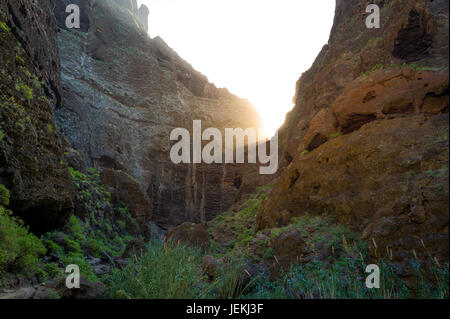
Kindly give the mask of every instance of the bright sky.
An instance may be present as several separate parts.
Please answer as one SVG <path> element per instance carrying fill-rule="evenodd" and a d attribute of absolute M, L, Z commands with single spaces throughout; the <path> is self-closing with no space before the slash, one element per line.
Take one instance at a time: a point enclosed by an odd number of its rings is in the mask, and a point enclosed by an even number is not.
<path fill-rule="evenodd" d="M 302 0 L 137 0 L 140 4 L 145 3 L 150 9 L 149 32 L 151 37 L 159 36 L 182 57 L 219 87 L 226 87 L 233 93 L 251 101 L 264 119 L 265 127 L 271 135 L 284 123 L 285 114 L 293 107 L 292 101 L 295 91 L 295 84 L 301 74 L 309 68 L 323 46 L 327 43 L 334 16 L 335 0 L 306 1 Z"/>

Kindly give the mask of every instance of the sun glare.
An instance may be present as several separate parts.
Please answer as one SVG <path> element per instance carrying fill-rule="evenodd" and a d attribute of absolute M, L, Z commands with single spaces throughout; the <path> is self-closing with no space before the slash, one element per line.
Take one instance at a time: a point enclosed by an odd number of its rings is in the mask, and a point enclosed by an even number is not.
<path fill-rule="evenodd" d="M 301 74 L 309 68 L 328 39 L 334 15 L 335 0 L 308 1 L 292 0 L 141 0 L 150 8 L 149 31 L 151 37 L 160 36 L 187 61 L 219 87 L 225 87 L 235 94 L 251 101 L 259 112 L 264 121 L 265 129 L 272 136 L 283 123 L 286 113 L 293 108 L 292 99 L 295 93 L 295 84 Z"/>

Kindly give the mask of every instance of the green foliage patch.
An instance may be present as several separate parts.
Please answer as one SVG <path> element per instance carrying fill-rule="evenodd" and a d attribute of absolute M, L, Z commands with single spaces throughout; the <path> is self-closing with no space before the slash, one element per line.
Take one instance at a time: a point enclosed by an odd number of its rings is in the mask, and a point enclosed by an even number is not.
<path fill-rule="evenodd" d="M 11 271 L 14 273 L 23 275 L 29 278 L 37 274 L 42 272 L 40 265 L 39 258 L 46 253 L 46 249 L 42 242 L 34 235 L 30 233 L 28 229 L 19 218 L 13 216 L 12 212 L 2 205 L 9 205 L 9 191 L 4 185 L 0 185 L 0 284 L 7 271 Z"/>

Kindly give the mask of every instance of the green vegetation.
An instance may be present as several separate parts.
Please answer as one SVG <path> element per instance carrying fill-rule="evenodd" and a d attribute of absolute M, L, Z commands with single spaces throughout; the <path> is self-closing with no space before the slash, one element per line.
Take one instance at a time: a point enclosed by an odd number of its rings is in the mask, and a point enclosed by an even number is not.
<path fill-rule="evenodd" d="M 29 278 L 35 275 L 45 275 L 45 273 L 40 267 L 39 258 L 47 252 L 42 242 L 37 237 L 30 233 L 19 218 L 13 216 L 11 211 L 6 209 L 4 206 L 9 204 L 9 191 L 4 185 L 0 185 L 0 285 L 6 271 L 13 271 L 14 273 L 23 275 Z"/>
<path fill-rule="evenodd" d="M 202 283 L 202 278 L 199 272 L 202 260 L 201 251 L 198 249 L 181 246 L 164 245 L 160 243 L 155 243 L 149 247 L 148 251 L 140 257 L 138 261 L 134 260 L 122 270 L 116 269 L 107 277 L 106 282 L 108 286 L 107 297 L 112 298 L 162 299 L 177 298 L 193 298 L 206 297 L 208 293 L 207 285 Z"/>
<path fill-rule="evenodd" d="M 25 98 L 25 99 L 29 100 L 33 99 L 33 89 L 28 86 L 27 84 L 23 83 L 21 79 L 19 77 L 19 80 L 15 87 L 17 91 L 23 92 L 22 93 Z"/>
<path fill-rule="evenodd" d="M 301 156 L 303 157 L 305 156 L 310 152 L 308 150 L 305 150 L 301 152 Z"/>
<path fill-rule="evenodd" d="M 217 217 L 216 220 L 215 227 L 225 226 L 232 235 L 233 240 L 229 242 L 223 247 L 212 253 L 219 254 L 224 253 L 233 249 L 246 246 L 254 239 L 255 225 L 256 217 L 264 201 L 267 197 L 267 193 L 271 186 L 264 188 L 258 188 L 258 194 L 248 199 L 242 206 L 242 208 L 238 213 L 234 214 L 230 212 L 226 212 Z M 212 242 L 212 246 L 214 247 L 216 243 Z M 211 232 L 214 229 L 210 229 Z"/>
<path fill-rule="evenodd" d="M 428 273 L 433 275 L 433 281 L 425 280 L 425 272 L 415 260 L 410 262 L 413 267 L 416 285 L 411 290 L 402 279 L 397 276 L 395 266 L 382 260 L 378 261 L 380 268 L 380 289 L 368 289 L 365 284 L 366 273 L 364 272 L 366 264 L 359 259 L 351 261 L 341 261 L 334 263 L 332 267 L 324 267 L 319 263 L 311 263 L 295 266 L 283 274 L 280 280 L 271 282 L 266 278 L 258 282 L 256 288 L 252 294 L 248 295 L 249 298 L 263 299 L 268 298 L 275 299 L 279 298 L 308 299 L 398 299 L 421 298 L 445 299 L 449 297 L 448 288 L 448 268 L 435 267 Z"/>
<path fill-rule="evenodd" d="M 83 217 L 71 216 L 70 220 L 61 232 L 56 231 L 46 234 L 44 238 L 47 246 L 52 255 L 58 258 L 64 265 L 73 264 L 77 264 L 80 268 L 81 273 L 85 275 L 89 280 L 96 281 L 100 280 L 95 275 L 92 267 L 84 257 L 88 255 L 98 258 L 117 256 L 122 254 L 128 242 L 134 238 L 129 234 L 128 229 L 138 229 L 137 223 L 131 216 L 126 207 L 122 204 L 117 207 L 113 207 L 111 201 L 111 194 L 106 191 L 105 187 L 100 180 L 100 173 L 95 169 L 91 168 L 87 170 L 87 174 L 78 171 L 71 167 L 68 168 L 77 189 L 76 199 L 85 206 L 89 214 Z M 112 212 L 107 215 L 103 212 L 106 210 Z"/>
<path fill-rule="evenodd" d="M 44 298 L 45 299 L 49 299 L 53 300 L 57 299 L 61 299 L 61 298 L 57 291 L 53 289 L 48 289 L 46 292 L 46 294 Z"/>
<path fill-rule="evenodd" d="M 5 205 L 5 206 L 9 205 L 10 193 L 8 189 L 2 184 L 0 184 L 0 204 L 1 206 Z"/>
<path fill-rule="evenodd" d="M 365 284 L 367 262 L 364 261 L 363 254 L 352 255 L 349 250 L 347 257 L 341 257 L 328 264 L 317 259 L 304 265 L 294 265 L 286 271 L 281 270 L 281 277 L 273 281 L 261 274 L 250 278 L 246 269 L 246 254 L 241 251 L 236 251 L 223 257 L 218 267 L 216 277 L 212 280 L 200 274 L 202 255 L 202 250 L 181 245 L 154 242 L 148 246 L 147 252 L 135 259 L 123 269 L 116 268 L 105 279 L 108 298 L 139 299 L 168 299 L 172 298 L 187 299 L 217 298 L 222 299 L 298 299 L 317 299 L 321 298 L 334 299 L 365 299 L 448 298 L 448 267 L 435 266 L 429 271 L 424 271 L 417 261 L 409 261 L 414 271 L 414 286 L 410 287 L 397 275 L 396 266 L 380 259 L 376 262 L 380 267 L 380 289 L 368 289 Z"/>
<path fill-rule="evenodd" d="M 427 65 L 427 61 L 419 63 L 404 63 L 400 65 L 401 64 L 377 64 L 375 65 L 369 70 L 360 74 L 362 76 L 368 76 L 369 74 L 378 70 L 392 68 L 408 68 L 417 71 L 434 71 L 441 70 L 445 68 L 444 66 L 432 66 L 433 63 L 434 65 L 434 60 L 429 60 Z"/>
<path fill-rule="evenodd" d="M 136 299 L 185 299 L 218 298 L 222 299 L 235 298 L 242 298 L 253 282 L 245 282 L 245 267 L 244 260 L 236 254 L 218 268 L 218 273 L 215 279 L 211 281 L 200 273 L 202 261 L 202 250 L 178 244 L 165 244 L 158 242 L 153 242 L 148 247 L 147 252 L 131 262 L 123 269 L 114 269 L 104 282 L 108 285 L 107 298 Z"/>
<path fill-rule="evenodd" d="M 362 72 L 361 75 L 365 75 L 366 76 L 370 74 L 371 73 L 384 68 L 384 65 L 382 64 L 377 64 L 374 66 L 369 70 L 365 72 Z"/>
<path fill-rule="evenodd" d="M 339 137 L 343 135 L 341 134 L 343 133 L 337 132 L 332 134 L 331 133 L 330 138 L 334 139 Z"/>
<path fill-rule="evenodd" d="M 0 21 L 0 30 L 10 33 L 8 32 L 11 32 L 11 30 L 5 22 Z"/>
<path fill-rule="evenodd" d="M 18 62 L 23 65 L 24 63 L 25 65 L 25 61 L 17 52 L 15 57 Z M 30 75 L 31 75 L 28 70 L 27 69 L 27 74 Z"/>
<path fill-rule="evenodd" d="M 71 167 L 69 167 L 69 171 L 74 182 L 86 182 L 87 180 L 87 176 L 84 174 L 78 171 Z"/>

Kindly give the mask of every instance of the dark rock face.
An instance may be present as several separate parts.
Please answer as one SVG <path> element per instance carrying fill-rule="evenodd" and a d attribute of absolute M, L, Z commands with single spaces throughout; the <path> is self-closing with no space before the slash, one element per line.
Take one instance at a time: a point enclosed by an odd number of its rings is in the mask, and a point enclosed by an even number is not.
<path fill-rule="evenodd" d="M 226 89 L 218 89 L 203 75 L 193 69 L 159 38 L 150 39 L 145 31 L 136 25 L 136 17 L 133 13 L 134 2 L 130 2 L 132 10 L 128 8 L 127 1 L 96 1 L 88 13 L 90 26 L 81 30 L 66 30 L 62 27 L 59 33 L 59 43 L 62 65 L 62 81 L 65 101 L 63 107 L 56 111 L 57 122 L 76 150 L 85 155 L 86 165 L 103 169 L 120 170 L 137 179 L 143 192 L 149 197 L 150 209 L 147 218 L 166 228 L 188 221 L 197 222 L 209 220 L 227 209 L 234 201 L 239 191 L 234 182 L 240 173 L 231 165 L 172 164 L 170 157 L 170 133 L 175 128 L 186 128 L 191 131 L 193 120 L 202 120 L 202 128 L 213 127 L 221 129 L 227 127 L 238 128 L 259 127 L 260 119 L 250 103 L 231 94 Z"/>
<path fill-rule="evenodd" d="M 134 178 L 122 171 L 108 169 L 104 169 L 101 174 L 101 179 L 108 189 L 112 194 L 112 202 L 117 205 L 123 203 L 128 209 L 133 217 L 139 222 L 141 226 L 145 227 L 145 222 L 149 216 L 150 212 L 150 203 L 148 197 L 141 189 L 141 185 Z"/>
<path fill-rule="evenodd" d="M 64 224 L 73 209 L 72 200 L 73 188 L 64 158 L 61 137 L 53 119 L 53 110 L 61 104 L 60 70 L 56 37 L 56 26 L 53 19 L 53 1 L 1 1 L 0 6 L 0 21 L 3 25 L 0 29 L 0 118 L 2 123 L 0 127 L 1 134 L 0 143 L 0 182 L 11 190 L 11 203 L 10 208 L 28 224 L 34 232 L 39 233 L 51 230 Z"/>
<path fill-rule="evenodd" d="M 34 7 L 29 1 L 23 0 L 16 1 L 2 1 L 0 8 L 2 12 L 2 20 L 8 24 L 17 42 L 11 49 L 18 45 L 22 47 L 26 55 L 33 64 L 36 75 L 42 83 L 42 88 L 46 96 L 51 103 L 52 107 L 57 107 L 61 105 L 60 66 L 56 41 L 56 27 L 54 23 L 52 10 L 54 6 L 54 1 L 38 1 Z M 4 50 L 8 47 L 3 46 Z M 33 70 L 29 71 L 34 74 Z"/>
<path fill-rule="evenodd" d="M 406 61 L 416 61 L 430 54 L 429 50 L 432 46 L 433 38 L 431 33 L 428 29 L 426 17 L 414 9 L 410 11 L 408 24 L 399 31 L 398 36 L 395 40 L 395 45 L 392 53 L 394 57 L 396 57 Z"/>
<path fill-rule="evenodd" d="M 409 258 L 413 249 L 423 261 L 430 255 L 448 263 L 448 104 L 448 4 L 441 1 L 373 1 L 381 7 L 381 29 L 366 29 L 364 12 L 368 1 L 337 1 L 335 20 L 329 42 L 323 49 L 310 70 L 304 73 L 298 82 L 294 109 L 287 115 L 285 124 L 280 130 L 280 151 L 283 156 L 282 169 L 264 209 L 257 217 L 257 230 L 288 225 L 292 217 L 313 214 L 329 216 L 358 231 L 369 242 L 374 256 L 385 256 L 387 251 L 395 262 L 401 263 Z"/>
<path fill-rule="evenodd" d="M 86 32 L 89 28 L 90 22 L 90 16 L 89 14 L 95 0 L 57 0 L 57 4 L 54 8 L 54 13 L 56 18 L 57 24 L 59 28 L 67 29 L 66 26 L 66 19 L 69 14 L 70 13 L 66 13 L 66 9 L 69 4 L 74 4 L 78 6 L 80 10 L 80 31 Z"/>

